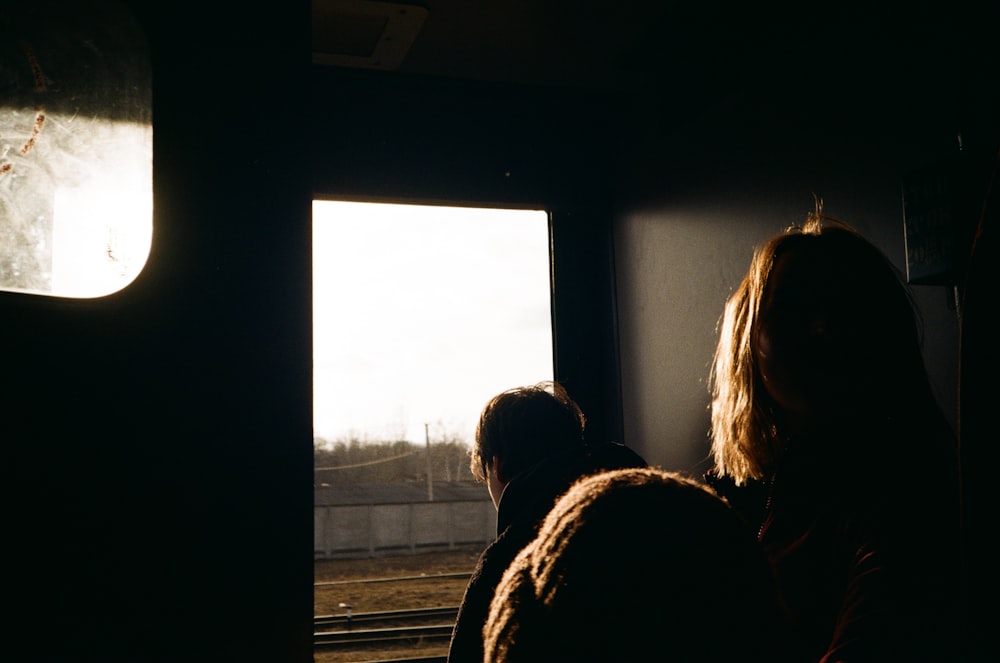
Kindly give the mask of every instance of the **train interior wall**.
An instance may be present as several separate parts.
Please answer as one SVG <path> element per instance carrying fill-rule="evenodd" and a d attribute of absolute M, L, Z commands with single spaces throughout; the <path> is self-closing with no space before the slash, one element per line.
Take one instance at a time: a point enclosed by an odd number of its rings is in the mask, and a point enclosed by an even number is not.
<path fill-rule="evenodd" d="M 904 267 L 900 174 L 955 147 L 956 117 L 969 126 L 968 140 L 995 149 L 995 97 L 980 97 L 997 73 L 952 44 L 917 55 L 895 51 L 883 68 L 866 67 L 882 50 L 861 51 L 856 69 L 841 70 L 833 52 L 804 40 L 795 58 L 767 50 L 738 60 L 708 56 L 710 49 L 676 53 L 676 68 L 644 71 L 640 79 L 612 92 L 548 89 L 315 68 L 309 62 L 309 3 L 298 0 L 253 13 L 231 2 L 216 15 L 193 3 L 132 3 L 150 36 L 154 67 L 154 243 L 148 264 L 136 282 L 119 293 L 90 302 L 0 293 L 0 342 L 6 350 L 2 427 L 7 467 L 5 524 L 12 613 L 5 647 L 29 650 L 29 659 L 61 661 L 312 661 L 312 534 L 310 208 L 313 196 L 545 207 L 553 211 L 555 369 L 588 411 L 596 435 L 621 439 L 666 468 L 699 472 L 707 455 L 707 371 L 722 303 L 747 263 L 754 243 L 812 210 L 813 193 L 824 199 L 826 211 L 856 224 Z M 939 397 L 958 428 L 959 328 L 949 287 L 924 285 L 916 290 L 927 327 L 927 354 Z M 734 30 L 725 37 L 748 55 L 765 35 Z M 896 71 L 908 56 L 931 68 Z M 961 72 L 962 97 L 952 95 L 953 71 Z M 987 464 L 996 454 L 978 447 L 976 460 Z"/>
<path fill-rule="evenodd" d="M 9 618 L 3 626 L 5 659 L 41 661 L 312 661 L 312 510 L 310 230 L 309 137 L 304 127 L 309 95 L 309 2 L 296 0 L 257 13 L 235 3 L 218 3 L 212 10 L 198 3 L 130 3 L 148 36 L 153 72 L 153 243 L 145 269 L 130 286 L 105 298 L 76 300 L 0 292 L 1 341 L 5 351 L 0 438 L 4 446 L 4 530 Z M 39 23 L 61 34 L 70 34 L 58 3 L 34 5 Z"/>

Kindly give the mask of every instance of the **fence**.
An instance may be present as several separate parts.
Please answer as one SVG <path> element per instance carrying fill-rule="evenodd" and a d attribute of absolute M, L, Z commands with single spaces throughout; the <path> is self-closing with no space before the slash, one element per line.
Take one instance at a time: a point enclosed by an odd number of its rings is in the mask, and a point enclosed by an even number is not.
<path fill-rule="evenodd" d="M 334 558 L 367 557 L 394 554 L 410 554 L 433 550 L 445 550 L 476 546 L 481 547 L 495 539 L 497 511 L 489 500 L 472 501 L 447 501 L 395 504 L 336 505 L 314 506 L 314 557 L 318 559 Z"/>

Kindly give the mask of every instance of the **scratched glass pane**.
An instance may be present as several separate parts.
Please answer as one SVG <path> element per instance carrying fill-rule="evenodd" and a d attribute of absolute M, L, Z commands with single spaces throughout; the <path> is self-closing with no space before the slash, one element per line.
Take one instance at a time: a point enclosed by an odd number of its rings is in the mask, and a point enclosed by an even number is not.
<path fill-rule="evenodd" d="M 151 73 L 148 44 L 132 14 L 119 3 L 109 1 L 62 6 L 54 12 L 50 3 L 22 2 L 0 21 L 0 286 L 2 290 L 74 298 L 100 297 L 120 290 L 136 278 L 149 256 L 152 233 L 152 168 Z"/>

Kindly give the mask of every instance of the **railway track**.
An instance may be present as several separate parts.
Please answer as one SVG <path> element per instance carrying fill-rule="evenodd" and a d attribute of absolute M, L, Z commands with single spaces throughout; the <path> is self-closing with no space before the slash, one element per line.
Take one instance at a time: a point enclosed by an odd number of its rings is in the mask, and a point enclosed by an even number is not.
<path fill-rule="evenodd" d="M 362 613 L 349 616 L 345 614 L 316 616 L 314 620 L 314 648 L 330 648 L 396 644 L 440 643 L 450 638 L 458 610 L 457 606 Z"/>
<path fill-rule="evenodd" d="M 349 616 L 345 614 L 316 616 L 314 620 L 314 631 L 318 632 L 330 629 L 346 629 L 355 627 L 359 625 L 372 625 L 376 624 L 394 626 L 412 625 L 416 621 L 425 622 L 431 620 L 446 620 L 452 625 L 458 613 L 458 606 L 359 613 Z"/>
<path fill-rule="evenodd" d="M 456 578 L 463 578 L 467 579 L 471 576 L 471 572 L 451 572 L 447 573 L 425 574 L 406 576 L 397 576 L 377 578 L 359 578 L 342 580 L 324 581 L 318 581 L 313 584 L 316 587 L 357 584 L 386 583 L 405 581 L 425 581 L 431 579 Z"/>

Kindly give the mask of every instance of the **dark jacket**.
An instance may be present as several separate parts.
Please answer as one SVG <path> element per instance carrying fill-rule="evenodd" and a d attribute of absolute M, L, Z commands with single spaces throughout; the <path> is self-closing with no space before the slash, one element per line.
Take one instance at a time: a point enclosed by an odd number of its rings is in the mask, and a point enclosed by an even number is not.
<path fill-rule="evenodd" d="M 507 568 L 516 556 L 535 536 L 539 526 L 556 501 L 578 478 L 604 470 L 647 466 L 646 461 L 633 451 L 621 444 L 611 443 L 594 448 L 588 453 L 572 458 L 560 457 L 546 459 L 514 477 L 505 488 L 498 507 L 497 538 L 483 551 L 466 589 L 454 628 L 447 663 L 483 663 L 483 628 L 487 619 L 494 592 Z"/>
<path fill-rule="evenodd" d="M 752 524 L 772 566 L 781 593 L 809 660 L 823 663 L 867 661 L 959 661 L 961 612 L 957 464 L 945 445 L 939 455 L 910 454 L 916 461 L 900 460 L 904 455 L 877 457 L 876 448 L 885 447 L 885 440 L 874 441 L 870 435 L 855 435 L 858 453 L 837 454 L 820 450 L 824 444 L 846 445 L 844 440 L 815 440 L 787 450 L 772 482 L 755 482 L 737 488 L 729 478 L 706 474 L 706 481 Z M 917 437 L 916 430 L 902 439 L 913 444 Z M 882 430 L 877 435 L 896 435 Z"/>

